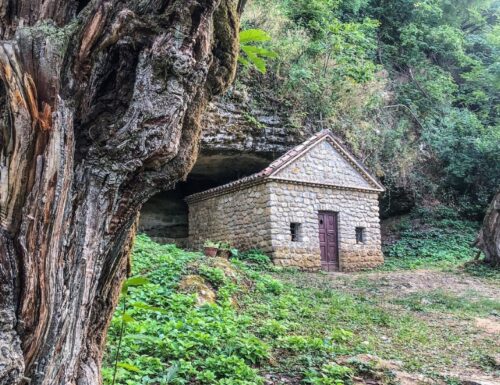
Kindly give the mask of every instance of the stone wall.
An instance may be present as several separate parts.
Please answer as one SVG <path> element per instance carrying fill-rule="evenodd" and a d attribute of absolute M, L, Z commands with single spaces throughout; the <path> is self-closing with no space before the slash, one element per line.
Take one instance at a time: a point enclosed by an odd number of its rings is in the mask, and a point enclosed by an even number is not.
<path fill-rule="evenodd" d="M 322 187 L 315 187 L 279 182 L 269 183 L 271 213 L 272 255 L 275 264 L 282 266 L 295 266 L 305 269 L 315 270 L 321 267 L 318 214 L 319 211 L 332 211 L 338 213 L 339 262 L 341 271 L 351 271 L 372 268 L 384 262 L 381 247 L 378 194 L 374 192 L 361 192 Z M 301 223 L 301 239 L 297 242 L 291 242 L 290 223 Z M 364 227 L 364 243 L 356 244 L 355 227 Z"/>
<path fill-rule="evenodd" d="M 265 184 L 260 184 L 238 191 L 195 202 L 189 202 L 189 244 L 192 249 L 198 250 L 202 248 L 205 240 L 209 239 L 213 241 L 228 241 L 235 247 L 243 251 L 251 249 L 260 249 L 267 253 L 271 252 L 269 190 Z"/>
<path fill-rule="evenodd" d="M 331 144 L 326 141 L 322 141 L 315 146 L 302 156 L 277 173 L 276 177 L 292 180 L 316 183 L 329 184 L 340 186 L 349 187 L 371 188 L 370 184 L 362 177 L 359 173 Z"/>
<path fill-rule="evenodd" d="M 200 249 L 207 238 L 216 241 L 227 241 L 243 251 L 255 248 L 260 249 L 272 256 L 274 263 L 280 266 L 292 266 L 308 270 L 317 270 L 321 269 L 318 216 L 318 211 L 332 211 L 338 213 L 339 260 L 341 271 L 351 271 L 372 268 L 384 262 L 381 250 L 378 196 L 377 192 L 362 192 L 323 187 L 314 187 L 277 181 L 268 181 L 267 183 L 199 201 L 189 203 L 189 214 L 190 230 L 189 234 L 190 246 L 195 249 Z M 301 239 L 297 242 L 291 241 L 290 223 L 301 223 Z M 361 244 L 356 243 L 355 227 L 363 227 L 365 241 Z"/>

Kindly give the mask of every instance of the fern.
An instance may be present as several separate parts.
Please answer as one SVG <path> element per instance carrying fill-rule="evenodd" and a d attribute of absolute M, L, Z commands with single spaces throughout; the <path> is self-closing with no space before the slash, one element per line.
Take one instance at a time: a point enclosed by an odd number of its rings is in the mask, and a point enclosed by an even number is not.
<path fill-rule="evenodd" d="M 238 60 L 243 66 L 247 67 L 252 66 L 264 75 L 266 72 L 266 59 L 276 58 L 277 54 L 273 51 L 254 44 L 265 42 L 270 40 L 270 36 L 265 31 L 258 29 L 249 29 L 240 32 L 240 48 L 242 52 Z"/>

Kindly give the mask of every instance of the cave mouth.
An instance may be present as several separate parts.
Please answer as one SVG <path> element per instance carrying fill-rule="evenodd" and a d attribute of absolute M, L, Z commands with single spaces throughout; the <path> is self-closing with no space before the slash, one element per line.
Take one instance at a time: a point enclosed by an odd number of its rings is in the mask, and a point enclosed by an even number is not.
<path fill-rule="evenodd" d="M 196 163 L 186 181 L 178 183 L 174 189 L 156 194 L 144 205 L 140 215 L 139 232 L 146 234 L 159 243 L 173 243 L 184 248 L 188 247 L 189 224 L 188 219 L 188 207 L 184 199 L 189 195 L 222 185 L 260 171 L 266 167 L 276 157 L 271 154 L 243 154 L 239 153 L 231 154 L 206 154 L 200 154 Z"/>

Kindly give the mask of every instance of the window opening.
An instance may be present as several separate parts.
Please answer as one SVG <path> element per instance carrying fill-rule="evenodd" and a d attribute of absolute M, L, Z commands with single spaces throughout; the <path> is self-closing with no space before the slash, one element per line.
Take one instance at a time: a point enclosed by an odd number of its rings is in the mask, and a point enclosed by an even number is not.
<path fill-rule="evenodd" d="M 299 223 L 291 223 L 290 226 L 291 241 L 294 242 L 300 242 L 301 240 L 301 224 Z"/>
<path fill-rule="evenodd" d="M 356 230 L 356 243 L 364 243 L 365 239 L 364 234 L 364 230 L 366 230 L 362 227 L 356 227 L 355 232 Z"/>

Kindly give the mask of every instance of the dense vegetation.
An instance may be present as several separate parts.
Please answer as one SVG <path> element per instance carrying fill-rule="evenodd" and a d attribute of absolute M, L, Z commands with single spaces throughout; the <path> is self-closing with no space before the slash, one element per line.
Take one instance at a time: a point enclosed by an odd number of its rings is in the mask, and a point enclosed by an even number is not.
<path fill-rule="evenodd" d="M 402 361 L 404 370 L 446 379 L 453 383 L 452 375 L 443 377 L 442 371 L 454 363 L 460 367 L 479 366 L 486 372 L 494 371 L 487 359 L 495 350 L 495 342 L 488 337 L 455 324 L 451 329 L 446 322 L 434 322 L 422 316 L 439 311 L 462 320 L 499 313 L 500 305 L 497 301 L 470 294 L 466 297 L 447 292 L 435 291 L 394 297 L 379 294 L 380 284 L 360 276 L 350 281 L 350 289 L 331 286 L 342 282 L 322 273 L 310 274 L 272 268 L 267 257 L 257 252 L 248 253 L 231 262 L 217 258 L 204 258 L 200 254 L 185 252 L 172 245 L 158 245 L 145 236 L 138 236 L 133 255 L 133 276 L 125 283 L 120 304 L 113 319 L 108 338 L 108 346 L 103 373 L 106 384 L 128 384 L 259 385 L 266 379 L 272 383 L 327 385 L 351 384 L 354 376 L 378 379 L 379 383 L 391 383 L 394 375 L 365 360 L 367 352 L 386 359 Z"/>
<path fill-rule="evenodd" d="M 441 200 L 454 205 L 469 217 L 480 218 L 500 179 L 500 126 L 499 122 L 500 88 L 500 26 L 498 20 L 500 5 L 499 0 L 390 0 L 281 0 L 273 2 L 253 0 L 248 3 L 244 16 L 244 28 L 261 28 L 269 33 L 271 40 L 260 44 L 277 55 L 268 59 L 268 72 L 264 75 L 248 67 L 242 71 L 236 88 L 251 95 L 251 103 L 274 106 L 277 110 L 285 108 L 291 126 L 300 128 L 303 124 L 332 129 L 346 140 L 357 154 L 371 166 L 392 191 L 403 190 L 420 198 Z"/>
<path fill-rule="evenodd" d="M 415 209 L 408 215 L 385 222 L 384 228 L 394 239 L 384 247 L 385 264 L 379 269 L 386 270 L 407 269 L 452 268 L 473 260 L 478 252 L 472 246 L 478 230 L 478 222 L 463 220 L 456 211 L 445 206 L 440 206 L 433 209 L 423 208 Z"/>

